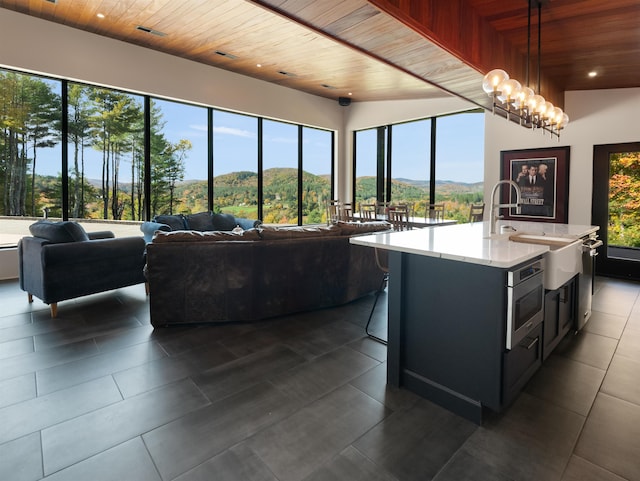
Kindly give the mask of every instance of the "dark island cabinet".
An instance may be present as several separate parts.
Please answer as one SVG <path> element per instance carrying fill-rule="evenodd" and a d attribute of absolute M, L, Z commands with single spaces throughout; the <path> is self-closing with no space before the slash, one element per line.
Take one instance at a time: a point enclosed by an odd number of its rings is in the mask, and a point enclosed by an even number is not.
<path fill-rule="evenodd" d="M 543 359 L 546 359 L 553 350 L 571 329 L 574 324 L 577 310 L 577 275 L 558 289 L 554 290 L 547 290 L 545 294 L 545 310 L 543 334 Z"/>

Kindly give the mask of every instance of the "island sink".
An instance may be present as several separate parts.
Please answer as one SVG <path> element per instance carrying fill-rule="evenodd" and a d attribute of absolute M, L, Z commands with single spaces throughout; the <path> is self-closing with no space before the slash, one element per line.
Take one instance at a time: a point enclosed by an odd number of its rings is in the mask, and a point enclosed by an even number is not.
<path fill-rule="evenodd" d="M 520 233 L 509 236 L 509 241 L 547 245 L 550 249 L 545 255 L 544 287 L 548 290 L 554 290 L 563 285 L 576 275 L 582 271 L 582 242 L 581 238 L 552 236 L 537 234 Z"/>

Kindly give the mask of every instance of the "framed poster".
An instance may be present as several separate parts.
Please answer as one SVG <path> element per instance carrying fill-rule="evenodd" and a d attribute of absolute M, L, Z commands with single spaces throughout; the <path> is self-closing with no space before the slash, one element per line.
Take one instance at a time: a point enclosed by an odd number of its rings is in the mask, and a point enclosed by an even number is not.
<path fill-rule="evenodd" d="M 570 147 L 564 147 L 501 151 L 501 179 L 509 179 L 515 181 L 519 186 L 523 197 L 519 214 L 516 208 L 511 208 L 503 216 L 508 219 L 545 222 L 568 223 L 569 159 Z M 502 191 L 502 203 L 516 203 L 516 194 L 513 188 L 507 190 L 505 187 Z"/>

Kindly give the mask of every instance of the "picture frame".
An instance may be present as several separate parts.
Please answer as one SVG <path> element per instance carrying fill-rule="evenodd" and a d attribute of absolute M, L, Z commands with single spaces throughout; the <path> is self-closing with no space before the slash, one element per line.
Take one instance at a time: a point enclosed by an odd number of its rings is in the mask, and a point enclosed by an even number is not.
<path fill-rule="evenodd" d="M 569 177 L 570 146 L 565 146 L 559 147 L 501 151 L 501 179 L 507 179 L 515 181 L 520 187 L 522 195 L 522 201 L 520 212 L 515 208 L 509 208 L 504 215 L 506 219 L 541 222 L 568 223 Z M 505 187 L 502 191 L 501 203 L 516 203 L 516 196 L 515 189 Z"/>

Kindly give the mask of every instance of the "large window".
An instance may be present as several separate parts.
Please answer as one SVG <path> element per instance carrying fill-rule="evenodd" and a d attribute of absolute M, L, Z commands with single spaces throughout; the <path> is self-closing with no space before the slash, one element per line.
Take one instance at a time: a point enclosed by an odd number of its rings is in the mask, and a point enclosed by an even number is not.
<path fill-rule="evenodd" d="M 216 110 L 213 115 L 213 121 L 214 195 L 214 208 L 225 213 L 230 213 L 237 217 L 252 218 L 258 218 L 258 119 L 254 117 Z"/>
<path fill-rule="evenodd" d="M 334 136 L 330 131 L 154 98 L 106 88 L 0 70 L 0 193 L 2 197 L 0 216 L 24 219 L 23 226 L 3 229 L 26 234 L 34 218 L 77 219 L 85 224 L 109 222 L 116 235 L 137 235 L 137 223 L 159 214 L 186 214 L 209 210 L 250 218 L 261 218 L 267 223 L 296 224 L 324 222 L 324 206 L 333 186 Z"/>
<path fill-rule="evenodd" d="M 428 197 L 424 193 L 429 191 L 430 166 L 431 122 L 430 118 L 417 121 L 394 125 L 391 129 L 391 168 L 392 172 L 391 199 L 395 202 L 413 204 L 415 216 L 424 216 Z"/>
<path fill-rule="evenodd" d="M 299 145 L 298 134 L 298 127 L 294 125 L 265 119 L 263 123 L 263 183 L 264 187 L 263 202 L 263 221 L 267 223 L 288 224 L 298 224 L 298 161 L 299 157 L 298 152 Z"/>
<path fill-rule="evenodd" d="M 142 220 L 142 183 L 144 169 L 143 146 L 144 106 L 142 97 L 104 88 L 85 86 L 69 83 L 67 96 L 68 108 L 68 217 L 80 219 Z"/>
<path fill-rule="evenodd" d="M 331 196 L 331 188 L 333 153 L 333 136 L 331 132 L 307 127 L 303 127 L 302 165 L 303 169 L 302 176 L 302 190 L 301 194 L 302 206 L 302 224 L 309 224 L 326 222 L 326 202 Z"/>
<path fill-rule="evenodd" d="M 151 100 L 151 194 L 150 198 L 151 215 L 180 213 L 189 214 L 208 210 L 208 138 L 207 109 L 169 101 Z"/>
<path fill-rule="evenodd" d="M 0 192 L 2 196 L 1 216 L 41 216 L 45 208 L 52 216 L 62 216 L 61 144 L 61 83 L 34 76 L 4 71 L 0 71 Z"/>
<path fill-rule="evenodd" d="M 379 127 L 355 132 L 354 151 L 354 190 L 356 203 L 378 200 L 396 203 L 409 203 L 413 205 L 415 216 L 425 216 L 427 204 L 445 203 L 445 217 L 462 222 L 468 221 L 470 204 L 483 201 L 484 139 L 484 118 L 482 112 L 466 112 L 460 114 L 438 117 Z"/>
<path fill-rule="evenodd" d="M 378 200 L 382 201 L 386 199 L 385 190 L 385 168 L 384 159 L 386 132 L 386 127 L 376 129 L 369 129 L 361 131 L 357 131 L 354 136 L 355 186 L 354 190 L 355 194 L 354 199 L 357 204 L 364 203 L 372 203 Z M 380 141 L 382 144 L 380 148 L 377 146 Z M 378 155 L 382 155 L 381 160 Z"/>
<path fill-rule="evenodd" d="M 484 115 L 476 113 L 463 113 L 437 118 L 436 141 L 436 163 L 435 202 L 445 202 L 445 213 L 447 217 L 463 222 L 468 220 L 470 204 L 482 202 L 484 197 L 483 190 L 484 164 Z"/>

